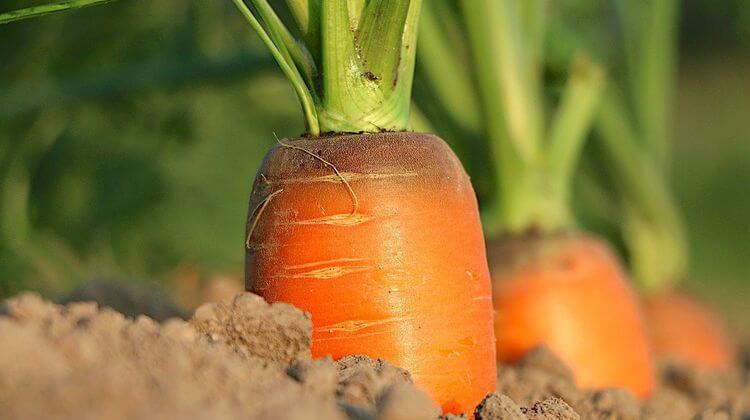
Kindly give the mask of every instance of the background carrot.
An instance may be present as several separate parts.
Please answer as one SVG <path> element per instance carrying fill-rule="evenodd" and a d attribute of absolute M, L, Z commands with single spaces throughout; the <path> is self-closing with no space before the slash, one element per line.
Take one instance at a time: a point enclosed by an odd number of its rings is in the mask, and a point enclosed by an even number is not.
<path fill-rule="evenodd" d="M 406 133 L 420 2 L 415 0 L 354 2 L 326 0 L 291 9 L 304 40 L 303 50 L 264 0 L 253 1 L 254 13 L 237 0 L 236 4 L 272 50 L 303 103 L 309 136 L 282 140 L 267 154 L 253 186 L 247 222 L 246 287 L 271 302 L 290 302 L 311 314 L 314 326 L 312 352 L 315 357 L 361 354 L 382 358 L 408 370 L 416 383 L 438 402 L 444 412 L 469 413 L 495 387 L 496 373 L 490 283 L 477 204 L 469 179 L 456 156 L 442 140 L 429 134 Z"/>
<path fill-rule="evenodd" d="M 722 320 L 717 317 L 712 310 L 693 297 L 682 292 L 673 291 L 654 294 L 647 297 L 646 308 L 654 349 L 658 356 L 718 371 L 725 371 L 735 366 L 736 360 L 736 354 L 735 345 L 729 337 L 723 325 Z"/>
<path fill-rule="evenodd" d="M 553 99 L 559 104 L 553 114 L 548 114 L 549 102 L 544 94 L 543 76 L 547 9 L 544 1 L 508 1 L 464 0 L 457 9 L 450 2 L 432 1 L 425 13 L 425 20 L 432 18 L 434 22 L 423 26 L 425 32 L 449 16 L 460 12 L 465 25 L 445 29 L 442 36 L 448 38 L 463 37 L 464 41 L 435 42 L 420 53 L 435 62 L 446 62 L 464 57 L 473 59 L 473 69 L 466 83 L 444 77 L 432 66 L 420 67 L 429 83 L 443 87 L 431 89 L 433 98 L 441 101 L 458 128 L 445 133 L 475 130 L 480 133 L 466 149 L 478 148 L 488 150 L 494 172 L 488 173 L 480 163 L 472 167 L 480 185 L 486 185 L 483 214 L 486 231 L 493 237 L 488 252 L 493 284 L 493 297 L 496 313 L 495 329 L 498 360 L 506 362 L 515 361 L 536 346 L 545 345 L 571 367 L 580 386 L 593 388 L 624 386 L 640 397 L 648 395 L 653 387 L 654 376 L 650 350 L 642 319 L 642 310 L 618 260 L 602 241 L 577 230 L 569 204 L 570 184 L 583 143 L 590 129 L 604 85 L 604 72 L 590 57 L 580 56 L 568 61 L 568 78 L 562 93 Z M 471 86 L 476 81 L 482 119 L 477 123 L 451 106 L 451 86 Z M 446 125 L 429 101 L 424 101 L 424 108 L 440 128 Z M 468 51 L 455 46 L 469 44 Z"/>

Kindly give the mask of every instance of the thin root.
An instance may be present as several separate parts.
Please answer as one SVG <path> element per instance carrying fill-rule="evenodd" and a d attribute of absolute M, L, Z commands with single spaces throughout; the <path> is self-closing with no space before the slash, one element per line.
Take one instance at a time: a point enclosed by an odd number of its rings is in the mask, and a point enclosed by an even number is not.
<path fill-rule="evenodd" d="M 346 187 L 352 199 L 353 207 L 349 215 L 351 217 L 357 213 L 359 206 L 358 197 L 344 175 L 341 173 L 335 165 L 314 153 L 301 147 L 282 142 L 274 132 L 274 136 L 277 142 L 283 147 L 289 148 L 303 152 L 318 160 L 332 169 Z"/>
<path fill-rule="evenodd" d="M 248 250 L 251 246 L 250 242 L 255 228 L 263 212 L 274 197 L 283 191 L 283 189 L 280 189 L 271 193 L 262 200 L 254 209 L 252 213 L 253 215 L 253 220 L 251 225 L 248 231 L 245 244 Z"/>

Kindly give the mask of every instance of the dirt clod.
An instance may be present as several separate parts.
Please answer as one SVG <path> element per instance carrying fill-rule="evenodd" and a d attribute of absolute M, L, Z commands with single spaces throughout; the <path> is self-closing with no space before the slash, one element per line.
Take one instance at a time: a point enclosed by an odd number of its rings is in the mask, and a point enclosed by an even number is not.
<path fill-rule="evenodd" d="M 436 418 L 440 414 L 440 410 L 427 395 L 410 384 L 405 382 L 397 382 L 387 388 L 378 398 L 376 406 L 376 418 L 380 420 L 431 420 Z"/>
<path fill-rule="evenodd" d="M 309 315 L 290 305 L 280 303 L 268 304 L 261 297 L 251 293 L 242 293 L 229 300 L 205 304 L 198 308 L 190 322 L 196 329 L 214 341 L 227 344 L 240 354 L 248 358 L 255 357 L 288 366 L 298 360 L 309 359 L 312 330 L 312 323 Z"/>
<path fill-rule="evenodd" d="M 552 398 L 539 402 L 537 402 L 529 408 L 521 408 L 522 412 L 527 415 L 527 418 L 531 420 L 553 420 L 557 419 L 566 420 L 577 420 L 581 418 L 573 409 L 562 400 L 558 398 Z"/>
<path fill-rule="evenodd" d="M 497 391 L 506 395 L 519 404 L 526 406 L 531 406 L 536 402 L 545 400 L 549 398 L 559 398 L 571 405 L 575 405 L 582 397 L 581 392 L 576 388 L 571 371 L 558 359 L 545 348 L 541 347 L 536 349 L 516 364 L 512 365 L 504 365 L 499 368 L 498 374 Z"/>
<path fill-rule="evenodd" d="M 334 395 L 338 386 L 338 370 L 331 357 L 314 360 L 301 360 L 292 365 L 287 371 L 289 376 L 300 382 L 305 389 L 311 392 L 326 395 Z"/>
<path fill-rule="evenodd" d="M 518 405 L 505 395 L 496 392 L 488 395 L 477 407 L 474 413 L 475 420 L 527 420 L 526 416 Z"/>
<path fill-rule="evenodd" d="M 392 365 L 386 361 L 380 359 L 374 360 L 362 355 L 346 356 L 337 362 L 339 381 L 336 393 L 341 401 L 355 407 L 373 412 L 378 398 L 388 387 L 399 384 L 411 384 L 411 378 L 408 372 Z"/>
<path fill-rule="evenodd" d="M 622 389 L 607 389 L 588 393 L 586 397 L 579 401 L 575 406 L 576 411 L 584 418 L 595 420 L 636 420 L 640 418 L 640 408 L 638 403 L 634 396 L 626 390 Z"/>

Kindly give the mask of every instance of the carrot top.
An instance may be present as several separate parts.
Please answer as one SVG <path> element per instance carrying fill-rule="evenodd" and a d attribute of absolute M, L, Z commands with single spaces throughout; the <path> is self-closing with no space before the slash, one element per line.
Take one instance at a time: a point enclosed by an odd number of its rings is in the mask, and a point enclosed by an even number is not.
<path fill-rule="evenodd" d="M 293 87 L 302 105 L 308 132 L 314 136 L 328 132 L 360 132 L 405 131 L 408 127 L 416 44 L 417 24 L 422 0 L 286 0 L 286 10 L 293 17 L 294 26 L 290 29 L 266 0 L 248 0 L 249 6 L 242 0 L 232 0 L 269 49 Z"/>
<path fill-rule="evenodd" d="M 688 244 L 680 210 L 669 187 L 668 176 L 671 132 L 669 123 L 677 50 L 677 23 L 679 0 L 664 0 L 655 2 L 615 2 L 617 15 L 620 22 L 625 70 L 623 80 L 609 88 L 596 124 L 596 133 L 601 142 L 604 156 L 613 173 L 614 185 L 622 211 L 621 232 L 627 248 L 634 278 L 644 289 L 655 290 L 664 288 L 680 280 L 686 274 L 688 262 Z"/>
<path fill-rule="evenodd" d="M 571 61 L 567 83 L 555 111 L 551 112 L 544 90 L 543 72 L 546 19 L 546 2 L 542 0 L 460 0 L 458 6 L 443 0 L 435 0 L 425 4 L 424 21 L 422 25 L 426 49 L 420 52 L 420 63 L 461 61 L 461 49 L 455 45 L 468 45 L 468 51 L 463 51 L 472 61 L 470 72 L 453 71 L 450 78 L 443 77 L 435 66 L 419 64 L 432 86 L 433 95 L 439 98 L 454 120 L 469 130 L 479 131 L 488 140 L 494 171 L 494 189 L 483 212 L 484 225 L 490 233 L 520 233 L 531 230 L 552 231 L 568 229 L 575 224 L 569 207 L 570 183 L 582 145 L 590 129 L 605 82 L 604 70 L 587 57 L 581 54 Z M 471 94 L 478 98 L 480 121 L 473 119 L 469 108 L 452 106 L 451 101 L 468 89 L 474 89 Z M 449 26 L 441 31 L 435 29 L 442 25 Z"/>

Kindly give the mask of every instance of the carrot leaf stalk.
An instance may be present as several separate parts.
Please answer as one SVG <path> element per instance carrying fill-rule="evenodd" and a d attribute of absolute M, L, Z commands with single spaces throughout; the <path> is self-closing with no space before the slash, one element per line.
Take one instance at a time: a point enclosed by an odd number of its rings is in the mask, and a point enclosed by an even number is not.
<path fill-rule="evenodd" d="M 640 140 L 653 156 L 658 166 L 667 169 L 670 135 L 669 124 L 674 71 L 676 58 L 676 34 L 679 0 L 647 1 L 617 0 L 615 3 L 623 31 L 623 39 L 627 60 L 629 99 L 642 134 Z"/>
<path fill-rule="evenodd" d="M 658 2 L 617 2 L 627 60 L 627 82 L 623 93 L 612 87 L 608 91 L 596 123 L 597 131 L 606 161 L 614 176 L 614 183 L 622 210 L 622 235 L 628 249 L 634 277 L 641 287 L 651 292 L 663 290 L 681 279 L 687 273 L 688 259 L 687 236 L 680 212 L 668 184 L 669 136 L 669 113 L 676 51 L 675 38 L 678 0 L 666 0 Z"/>
<path fill-rule="evenodd" d="M 409 111 L 416 46 L 417 24 L 422 0 L 372 0 L 367 2 L 359 0 L 286 0 L 301 39 L 297 39 L 266 0 L 248 0 L 249 6 L 242 0 L 233 0 L 248 22 L 260 36 L 293 86 L 302 105 L 308 132 L 314 136 L 328 132 L 362 132 L 403 131 L 409 128 Z"/>
<path fill-rule="evenodd" d="M 116 0 L 63 0 L 54 3 L 46 4 L 0 13 L 0 24 L 3 24 L 26 19 L 48 15 L 73 9 L 78 9 L 112 2 Z"/>
<path fill-rule="evenodd" d="M 582 56 L 572 61 L 569 79 L 558 108 L 552 116 L 546 114 L 542 75 L 544 60 L 543 42 L 546 13 L 543 0 L 522 1 L 512 0 L 462 0 L 461 7 L 468 37 L 472 47 L 475 71 L 484 113 L 484 130 L 490 142 L 495 159 L 495 176 L 498 192 L 483 215 L 488 232 L 522 233 L 531 230 L 551 232 L 570 228 L 574 223 L 569 208 L 569 185 L 581 148 L 595 117 L 595 109 L 604 89 L 605 78 L 603 69 L 589 58 Z"/>
<path fill-rule="evenodd" d="M 628 117 L 627 109 L 620 95 L 612 88 L 604 100 L 596 123 L 597 133 L 603 147 L 604 156 L 614 176 L 615 186 L 622 211 L 622 234 L 630 254 L 630 263 L 634 278 L 645 289 L 653 291 L 666 288 L 684 276 L 687 270 L 688 260 L 687 240 L 681 214 L 664 176 L 654 156 L 648 152 L 632 122 Z"/>

